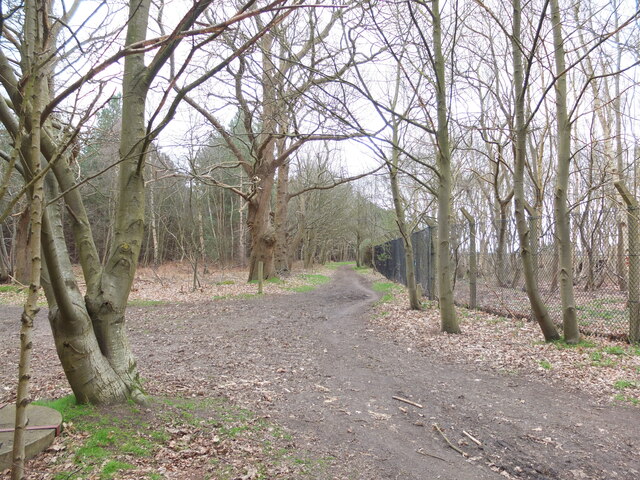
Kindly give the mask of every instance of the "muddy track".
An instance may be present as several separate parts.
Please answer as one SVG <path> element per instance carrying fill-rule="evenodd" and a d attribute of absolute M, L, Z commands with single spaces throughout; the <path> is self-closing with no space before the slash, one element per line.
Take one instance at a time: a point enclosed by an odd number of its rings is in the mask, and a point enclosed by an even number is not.
<path fill-rule="evenodd" d="M 148 333 L 162 349 L 149 358 L 144 353 L 148 343 L 134 331 L 164 317 L 161 307 L 150 319 L 145 314 L 132 333 L 143 371 L 156 370 L 148 361 L 152 358 L 174 367 L 172 378 L 194 374 L 200 379 L 203 393 L 214 389 L 267 411 L 272 418 L 294 431 L 300 445 L 324 456 L 335 458 L 326 478 L 391 479 L 468 479 L 505 478 L 503 471 L 514 477 L 532 479 L 640 479 L 640 410 L 631 408 L 614 407 L 602 408 L 587 398 L 516 376 L 494 374 L 469 366 L 443 364 L 438 357 L 406 349 L 366 322 L 368 308 L 378 298 L 362 278 L 350 269 L 340 269 L 330 283 L 310 293 L 217 303 L 185 312 L 167 332 Z M 451 442 L 469 455 L 467 459 L 452 449 L 432 425 L 437 424 Z M 423 409 L 394 400 L 395 395 L 423 405 Z M 167 341 L 169 332 L 185 345 L 179 348 Z M 463 430 L 483 442 L 480 447 L 463 434 Z M 176 335 L 186 323 L 190 332 Z"/>
<path fill-rule="evenodd" d="M 519 376 L 491 373 L 475 365 L 450 365 L 433 354 L 417 352 L 393 340 L 387 333 L 367 322 L 368 309 L 377 297 L 363 278 L 349 269 L 339 269 L 332 282 L 309 293 L 212 302 L 207 304 L 179 304 L 130 309 L 130 338 L 151 392 L 160 395 L 165 388 L 197 396 L 223 395 L 263 413 L 292 432 L 297 446 L 328 462 L 326 467 L 317 471 L 315 478 L 340 479 L 442 479 L 461 480 L 503 478 L 544 479 L 640 479 L 640 409 L 599 406 L 589 398 Z M 448 446 L 442 434 L 435 430 L 436 423 L 455 447 L 465 452 L 466 458 Z M 394 395 L 421 404 L 422 408 L 398 401 Z M 1 315 L 0 335 L 10 327 Z M 47 374 L 59 378 L 62 374 L 54 368 Z M 463 431 L 482 442 L 476 445 Z M 46 328 L 37 335 L 47 336 Z"/>

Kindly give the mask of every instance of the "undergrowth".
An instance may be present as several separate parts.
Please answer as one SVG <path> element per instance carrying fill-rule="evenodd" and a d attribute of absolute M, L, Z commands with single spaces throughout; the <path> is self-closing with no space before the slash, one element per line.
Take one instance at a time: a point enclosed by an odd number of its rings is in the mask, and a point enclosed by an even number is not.
<path fill-rule="evenodd" d="M 224 398 L 196 398 L 168 397 L 152 399 L 151 407 L 143 409 L 135 404 L 115 406 L 108 409 L 79 404 L 73 395 L 51 401 L 39 401 L 33 403 L 57 409 L 62 415 L 65 428 L 63 439 L 64 444 L 51 468 L 52 478 L 56 480 L 79 480 L 89 478 L 99 480 L 116 480 L 123 471 L 129 476 L 139 470 L 138 478 L 157 480 L 166 478 L 158 473 L 149 474 L 149 470 L 158 470 L 158 462 L 181 462 L 186 453 L 200 452 L 200 456 L 190 456 L 184 465 L 193 466 L 199 461 L 198 468 L 211 474 L 201 478 L 231 479 L 242 478 L 249 466 L 256 470 L 255 480 L 272 478 L 273 471 L 289 471 L 296 479 L 326 469 L 326 459 L 313 458 L 294 448 L 292 436 L 276 424 L 248 409 L 237 407 Z"/>

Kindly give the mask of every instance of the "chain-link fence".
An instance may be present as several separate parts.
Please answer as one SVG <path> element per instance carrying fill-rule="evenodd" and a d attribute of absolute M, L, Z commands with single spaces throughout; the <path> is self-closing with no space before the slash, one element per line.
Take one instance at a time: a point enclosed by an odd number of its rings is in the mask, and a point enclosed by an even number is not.
<path fill-rule="evenodd" d="M 629 254 L 627 244 L 626 211 L 613 210 L 593 212 L 587 211 L 571 216 L 575 305 L 580 329 L 583 334 L 626 338 L 629 331 L 629 317 L 628 274 Z M 531 318 L 531 309 L 525 286 L 525 279 L 520 253 L 519 242 L 514 218 L 499 221 L 485 221 L 474 219 L 476 260 L 475 286 L 471 280 L 471 222 L 467 221 L 451 226 L 451 259 L 454 275 L 454 291 L 456 303 L 467 306 L 473 306 L 475 289 L 475 307 L 491 313 L 518 318 Z M 559 285 L 559 258 L 556 246 L 554 218 L 545 217 L 529 217 L 532 258 L 534 262 L 534 279 L 543 300 L 556 324 L 562 327 L 562 312 Z M 423 287 L 425 293 L 433 295 L 435 282 L 425 283 L 424 279 L 435 278 L 435 228 L 428 228 L 415 234 L 420 240 L 414 243 L 418 281 Z M 404 249 L 402 239 L 397 239 L 375 248 L 375 263 L 378 270 L 389 278 L 406 284 L 404 261 Z"/>

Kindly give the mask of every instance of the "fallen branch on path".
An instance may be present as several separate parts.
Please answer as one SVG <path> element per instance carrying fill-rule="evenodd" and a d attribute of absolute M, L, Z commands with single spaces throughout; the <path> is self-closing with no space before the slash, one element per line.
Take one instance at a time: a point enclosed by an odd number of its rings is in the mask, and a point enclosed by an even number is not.
<path fill-rule="evenodd" d="M 463 430 L 462 433 L 479 446 L 482 446 L 482 443 L 477 439 L 467 432 Z"/>
<path fill-rule="evenodd" d="M 392 399 L 399 400 L 397 401 L 403 402 L 408 404 L 419 408 L 423 408 L 423 405 L 417 403 L 399 396 L 392 396 Z"/>
<path fill-rule="evenodd" d="M 436 455 L 431 454 L 424 451 L 423 448 L 419 448 L 421 449 L 416 450 L 416 452 L 424 456 L 426 456 L 441 460 L 446 462 L 449 463 L 446 459 L 443 458 Z"/>
<path fill-rule="evenodd" d="M 449 446 L 457 452 L 461 454 L 462 456 L 467 457 L 468 455 L 460 449 L 451 443 L 444 433 L 444 432 L 437 424 L 433 424 L 433 428 L 438 431 L 445 440 Z"/>

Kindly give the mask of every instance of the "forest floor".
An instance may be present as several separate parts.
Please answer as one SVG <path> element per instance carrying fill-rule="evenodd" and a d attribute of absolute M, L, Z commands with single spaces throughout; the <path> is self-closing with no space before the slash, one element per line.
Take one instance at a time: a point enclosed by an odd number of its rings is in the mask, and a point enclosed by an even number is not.
<path fill-rule="evenodd" d="M 640 479 L 640 349 L 628 345 L 591 337 L 577 347 L 543 343 L 536 325 L 459 309 L 463 335 L 439 334 L 437 309 L 428 306 L 424 312 L 408 312 L 402 292 L 372 274 L 361 275 L 349 267 L 339 267 L 327 284 L 318 271 L 266 286 L 266 295 L 255 296 L 256 286 L 242 283 L 243 271 L 217 272 L 192 292 L 189 276 L 143 270 L 134 288 L 128 319 L 129 337 L 154 404 L 146 409 L 135 406 L 83 410 L 67 421 L 66 430 L 48 451 L 27 465 L 30 479 L 276 479 L 442 479 L 461 480 L 503 478 L 536 479 Z M 35 336 L 33 398 L 56 398 L 70 394 L 57 360 L 44 314 L 40 314 Z M 19 307 L 0 304 L 0 405 L 14 399 Z M 0 301 L 14 303 L 7 295 Z M 123 433 L 132 426 L 135 433 Z"/>

